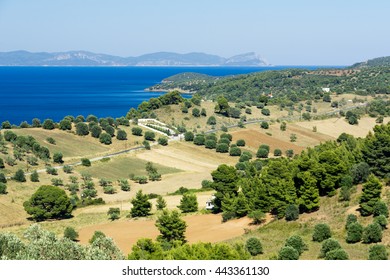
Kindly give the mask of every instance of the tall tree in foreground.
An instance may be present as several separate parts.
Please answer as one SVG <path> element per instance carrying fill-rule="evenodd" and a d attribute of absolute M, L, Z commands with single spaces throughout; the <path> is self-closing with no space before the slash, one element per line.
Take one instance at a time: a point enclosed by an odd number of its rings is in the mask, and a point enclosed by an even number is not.
<path fill-rule="evenodd" d="M 185 221 L 181 219 L 179 212 L 175 210 L 171 212 L 167 210 L 163 210 L 163 212 L 158 218 L 156 222 L 156 226 L 160 232 L 158 239 L 159 241 L 172 243 L 174 241 L 179 241 L 182 243 L 186 243 L 185 236 L 185 232 L 187 225 Z"/>
<path fill-rule="evenodd" d="M 363 216 L 368 216 L 372 214 L 373 214 L 374 207 L 376 203 L 380 200 L 382 185 L 378 178 L 371 174 L 368 178 L 367 182 L 363 185 L 362 195 L 361 195 L 359 204 L 360 206 L 360 211 Z"/>

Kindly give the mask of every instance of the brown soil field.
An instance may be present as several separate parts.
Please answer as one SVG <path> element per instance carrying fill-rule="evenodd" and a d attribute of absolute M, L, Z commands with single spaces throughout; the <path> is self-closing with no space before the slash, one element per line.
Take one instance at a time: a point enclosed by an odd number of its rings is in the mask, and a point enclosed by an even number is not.
<path fill-rule="evenodd" d="M 294 143 L 284 141 L 271 136 L 265 134 L 258 130 L 250 129 L 245 129 L 243 130 L 230 133 L 233 135 L 233 141 L 240 139 L 244 139 L 248 147 L 256 150 L 262 144 L 266 144 L 270 146 L 270 152 L 277 148 L 281 149 L 283 152 L 289 149 L 293 149 L 295 153 L 300 153 L 304 148 L 294 144 Z"/>
<path fill-rule="evenodd" d="M 366 117 L 362 117 L 359 121 L 359 125 L 350 125 L 346 122 L 345 118 L 334 118 L 323 120 L 319 120 L 307 122 L 297 122 L 296 125 L 305 128 L 309 129 L 316 125 L 317 128 L 317 132 L 328 135 L 334 138 L 338 138 L 339 135 L 344 132 L 352 135 L 356 137 L 365 137 L 372 128 L 376 125 L 375 118 Z M 384 118 L 384 123 L 390 122 L 390 117 Z"/>
<path fill-rule="evenodd" d="M 207 215 L 197 215 L 185 216 L 183 219 L 187 222 L 186 238 L 189 243 L 204 242 L 216 242 L 230 239 L 244 234 L 244 229 L 252 227 L 250 225 L 251 220 L 247 217 L 222 223 L 221 215 L 205 214 Z M 79 231 L 79 239 L 82 244 L 87 244 L 95 231 L 101 231 L 113 239 L 120 249 L 126 254 L 130 252 L 132 247 L 139 238 L 149 238 L 154 239 L 159 235 L 159 231 L 155 226 L 155 220 L 149 220 L 142 219 L 138 220 L 115 221 L 103 224 L 90 226 L 83 228 Z"/>

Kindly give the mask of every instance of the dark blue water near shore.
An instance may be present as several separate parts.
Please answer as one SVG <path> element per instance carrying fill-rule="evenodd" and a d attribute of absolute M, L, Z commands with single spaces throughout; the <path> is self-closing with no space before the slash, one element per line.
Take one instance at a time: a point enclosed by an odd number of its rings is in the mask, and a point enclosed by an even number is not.
<path fill-rule="evenodd" d="M 216 76 L 234 75 L 269 70 L 280 70 L 288 67 L 262 67 L 258 68 L 252 67 L 0 67 L 0 122 L 8 120 L 13 124 L 19 124 L 23 121 L 30 123 L 33 118 L 38 118 L 42 121 L 48 117 L 57 122 L 67 115 L 85 115 L 93 114 L 99 117 L 105 117 L 109 116 L 116 117 L 124 116 L 131 107 L 136 107 L 143 101 L 163 94 L 156 92 L 146 92 L 144 89 L 157 83 L 169 76 L 184 72 L 196 72 Z"/>

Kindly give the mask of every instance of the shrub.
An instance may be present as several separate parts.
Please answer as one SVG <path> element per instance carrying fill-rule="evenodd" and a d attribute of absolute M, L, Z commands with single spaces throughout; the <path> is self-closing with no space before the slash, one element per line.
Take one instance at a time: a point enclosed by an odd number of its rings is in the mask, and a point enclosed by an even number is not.
<path fill-rule="evenodd" d="M 55 124 L 53 120 L 49 119 L 45 119 L 47 120 L 44 120 L 42 127 L 44 129 L 49 130 L 53 130 L 55 128 Z"/>
<path fill-rule="evenodd" d="M 327 252 L 325 258 L 327 260 L 348 260 L 349 258 L 349 257 L 345 250 L 340 248 Z"/>
<path fill-rule="evenodd" d="M 168 139 L 165 137 L 159 137 L 158 140 L 158 144 L 162 145 L 163 146 L 167 146 L 168 144 Z"/>
<path fill-rule="evenodd" d="M 194 139 L 194 134 L 192 132 L 188 131 L 184 133 L 184 137 L 185 141 L 193 141 Z"/>
<path fill-rule="evenodd" d="M 377 244 L 372 246 L 369 248 L 369 255 L 368 259 L 371 260 L 388 260 L 388 253 L 385 246 L 381 244 Z"/>
<path fill-rule="evenodd" d="M 107 213 L 107 216 L 108 214 L 110 220 L 113 221 L 117 219 L 119 219 L 120 215 L 120 209 L 118 208 L 114 208 L 110 207 Z"/>
<path fill-rule="evenodd" d="M 85 136 L 89 134 L 89 129 L 87 124 L 82 122 L 80 122 L 76 124 L 76 134 L 80 136 Z"/>
<path fill-rule="evenodd" d="M 269 128 L 269 126 L 268 122 L 263 121 L 263 123 L 262 121 L 260 126 L 262 127 L 260 128 L 267 129 Z"/>
<path fill-rule="evenodd" d="M 377 201 L 374 205 L 373 209 L 373 213 L 374 217 L 382 215 L 388 218 L 389 216 L 389 210 L 386 203 L 382 201 Z"/>
<path fill-rule="evenodd" d="M 92 166 L 91 165 L 91 161 L 87 158 L 82 158 L 81 161 L 81 165 L 88 167 Z"/>
<path fill-rule="evenodd" d="M 231 142 L 228 138 L 221 138 L 218 140 L 218 144 L 223 143 L 229 145 L 230 145 L 230 141 Z"/>
<path fill-rule="evenodd" d="M 259 224 L 263 223 L 265 221 L 265 217 L 266 217 L 265 213 L 260 210 L 255 210 L 251 212 L 248 215 L 249 218 L 253 219 L 252 223 L 256 225 Z"/>
<path fill-rule="evenodd" d="M 52 185 L 55 186 L 63 186 L 63 180 L 59 178 L 52 178 L 51 181 Z"/>
<path fill-rule="evenodd" d="M 60 152 L 55 152 L 53 155 L 53 162 L 56 163 L 63 163 L 63 154 Z"/>
<path fill-rule="evenodd" d="M 285 217 L 287 221 L 291 221 L 296 220 L 299 218 L 299 210 L 298 206 L 294 204 L 291 204 L 287 206 L 286 209 Z"/>
<path fill-rule="evenodd" d="M 374 218 L 374 223 L 376 223 L 380 225 L 382 229 L 386 229 L 387 227 L 388 222 L 385 216 L 383 215 L 379 215 Z"/>
<path fill-rule="evenodd" d="M 229 153 L 230 156 L 240 156 L 241 154 L 241 149 L 237 147 L 231 147 Z"/>
<path fill-rule="evenodd" d="M 162 196 L 158 196 L 156 202 L 156 206 L 157 210 L 164 210 L 162 209 L 166 208 L 167 204 L 165 200 L 164 200 Z"/>
<path fill-rule="evenodd" d="M 4 140 L 9 141 L 7 142 L 11 142 L 15 140 L 16 140 L 17 136 L 14 132 L 10 131 L 5 131 L 4 134 Z"/>
<path fill-rule="evenodd" d="M 95 138 L 99 138 L 102 132 L 102 128 L 101 127 L 97 125 L 94 125 L 90 128 L 91 136 Z"/>
<path fill-rule="evenodd" d="M 229 148 L 228 144 L 224 143 L 221 143 L 216 146 L 216 151 L 220 153 L 227 153 L 229 150 Z"/>
<path fill-rule="evenodd" d="M 287 126 L 286 122 L 282 122 L 280 126 L 280 130 L 283 131 L 285 131 L 287 127 Z"/>
<path fill-rule="evenodd" d="M 242 162 L 248 161 L 252 159 L 252 154 L 250 152 L 246 151 L 243 151 L 241 155 L 239 161 Z"/>
<path fill-rule="evenodd" d="M 296 134 L 291 134 L 290 137 L 290 142 L 296 142 L 297 138 Z"/>
<path fill-rule="evenodd" d="M 117 133 L 116 138 L 119 140 L 127 140 L 127 133 L 123 130 L 118 130 Z"/>
<path fill-rule="evenodd" d="M 7 185 L 5 183 L 1 182 L 0 183 L 0 194 L 6 194 L 7 192 Z"/>
<path fill-rule="evenodd" d="M 47 137 L 46 140 L 47 142 L 53 145 L 56 145 L 56 143 L 55 139 L 51 137 Z"/>
<path fill-rule="evenodd" d="M 299 252 L 294 248 L 290 246 L 286 246 L 288 247 L 284 247 L 279 251 L 278 256 L 278 260 L 298 260 L 299 258 Z"/>
<path fill-rule="evenodd" d="M 346 242 L 349 243 L 356 243 L 361 241 L 363 233 L 363 226 L 361 225 L 357 222 L 350 223 L 347 229 L 347 233 Z"/>
<path fill-rule="evenodd" d="M 50 175 L 58 175 L 57 169 L 53 167 L 49 166 L 46 168 L 46 173 Z"/>
<path fill-rule="evenodd" d="M 63 171 L 68 174 L 72 173 L 73 169 L 73 167 L 69 165 L 64 165 L 63 167 Z"/>
<path fill-rule="evenodd" d="M 110 145 L 112 142 L 112 136 L 109 134 L 105 132 L 104 132 L 100 134 L 99 139 L 100 143 L 107 145 Z"/>
<path fill-rule="evenodd" d="M 200 117 L 200 110 L 197 108 L 193 108 L 192 113 L 193 116 L 196 117 Z"/>
<path fill-rule="evenodd" d="M 216 118 L 214 116 L 210 116 L 207 121 L 207 124 L 210 125 L 216 125 L 217 121 L 216 123 Z"/>
<path fill-rule="evenodd" d="M 274 152 L 274 156 L 281 156 L 282 154 L 282 153 L 281 149 L 275 149 Z"/>
<path fill-rule="evenodd" d="M 347 217 L 346 222 L 345 229 L 348 229 L 349 225 L 353 223 L 356 223 L 357 221 L 357 216 L 353 214 L 349 214 Z"/>
<path fill-rule="evenodd" d="M 262 114 L 266 116 L 269 116 L 270 114 L 270 110 L 265 108 L 264 107 L 261 111 Z"/>
<path fill-rule="evenodd" d="M 253 256 L 256 256 L 263 253 L 263 248 L 261 242 L 258 238 L 252 237 L 246 241 L 245 247 L 249 253 Z"/>
<path fill-rule="evenodd" d="M 26 182 L 25 174 L 23 170 L 21 169 L 19 169 L 19 171 L 18 169 L 13 177 L 14 180 L 20 182 Z"/>
<path fill-rule="evenodd" d="M 194 144 L 197 145 L 204 145 L 205 143 L 205 136 L 201 134 L 199 134 L 195 136 L 193 140 Z"/>
<path fill-rule="evenodd" d="M 130 191 L 130 185 L 127 179 L 120 179 L 118 180 L 121 190 L 124 191 Z"/>
<path fill-rule="evenodd" d="M 154 132 L 148 131 L 146 131 L 144 137 L 145 140 L 151 141 L 155 141 L 155 137 L 156 137 Z"/>
<path fill-rule="evenodd" d="M 3 183 L 7 183 L 7 181 L 6 176 L 2 173 L 0 173 L 0 182 Z"/>
<path fill-rule="evenodd" d="M 298 251 L 298 252 L 300 256 L 303 252 L 303 251 L 307 250 L 307 246 L 301 237 L 297 235 L 293 235 L 286 240 L 285 247 L 289 247 L 288 246 L 292 247 Z"/>
<path fill-rule="evenodd" d="M 242 147 L 246 145 L 246 144 L 245 140 L 241 139 L 240 139 L 236 141 L 236 145 L 240 147 Z"/>
<path fill-rule="evenodd" d="M 285 152 L 287 157 L 290 158 L 292 158 L 294 155 L 294 150 L 290 149 L 287 149 L 289 150 L 285 150 L 287 151 Z"/>
<path fill-rule="evenodd" d="M 268 158 L 269 151 L 267 149 L 263 148 L 259 148 L 256 154 L 256 157 L 259 158 Z"/>
<path fill-rule="evenodd" d="M 141 128 L 137 127 L 133 127 L 132 130 L 132 134 L 136 136 L 142 136 L 143 131 L 142 130 Z"/>
<path fill-rule="evenodd" d="M 333 250 L 340 249 L 341 247 L 339 243 L 336 239 L 330 238 L 328 239 L 326 239 L 322 244 L 319 257 L 322 258 L 324 258 L 328 252 L 332 251 Z"/>
<path fill-rule="evenodd" d="M 222 133 L 220 136 L 220 138 L 224 138 L 229 139 L 230 143 L 232 140 L 232 135 L 228 133 Z"/>
<path fill-rule="evenodd" d="M 205 147 L 209 149 L 215 149 L 217 145 L 215 140 L 209 139 L 210 140 L 206 140 L 205 143 Z"/>
<path fill-rule="evenodd" d="M 142 142 L 142 143 L 144 147 L 146 150 L 150 150 L 151 148 L 149 141 L 145 140 Z"/>
<path fill-rule="evenodd" d="M 312 240 L 317 242 L 321 242 L 331 237 L 331 231 L 329 225 L 328 225 L 324 223 L 320 223 L 322 224 L 317 224 L 314 229 L 313 235 L 312 236 Z"/>
<path fill-rule="evenodd" d="M 368 244 L 371 243 L 376 243 L 381 242 L 382 238 L 382 230 L 381 226 L 377 223 L 375 223 L 368 225 L 365 229 L 364 228 L 362 240 L 363 238 L 363 242 Z"/>
<path fill-rule="evenodd" d="M 227 211 L 229 212 L 223 212 L 222 215 L 222 222 L 227 222 L 229 220 L 236 218 L 236 213 L 231 211 Z"/>
<path fill-rule="evenodd" d="M 73 227 L 66 227 L 64 231 L 64 237 L 69 239 L 73 241 L 77 241 L 77 240 L 79 236 L 79 235 Z"/>

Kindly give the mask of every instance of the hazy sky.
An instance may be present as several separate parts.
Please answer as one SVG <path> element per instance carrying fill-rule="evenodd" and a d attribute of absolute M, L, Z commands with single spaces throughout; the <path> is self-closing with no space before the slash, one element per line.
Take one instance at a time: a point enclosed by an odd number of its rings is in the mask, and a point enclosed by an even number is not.
<path fill-rule="evenodd" d="M 0 51 L 25 50 L 54 52 L 58 51 L 81 50 L 124 56 L 135 56 L 156 51 L 169 51 L 182 53 L 195 52 L 204 52 L 228 57 L 236 54 L 253 51 L 259 54 L 272 64 L 279 65 L 347 65 L 371 58 L 390 55 L 390 0 L 384 0 L 327 0 L 323 1 L 307 0 L 194 0 L 190 1 L 182 0 L 0 0 Z"/>

